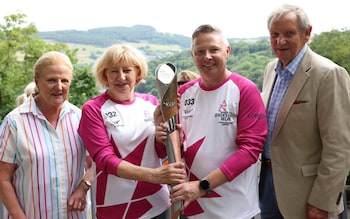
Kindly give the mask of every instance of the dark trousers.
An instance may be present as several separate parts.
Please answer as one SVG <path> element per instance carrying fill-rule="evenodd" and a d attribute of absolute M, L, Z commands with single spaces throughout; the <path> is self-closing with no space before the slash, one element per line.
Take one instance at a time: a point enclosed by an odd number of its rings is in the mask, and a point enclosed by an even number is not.
<path fill-rule="evenodd" d="M 280 212 L 277 203 L 272 176 L 271 162 L 270 161 L 266 159 L 262 159 L 262 160 L 259 185 L 259 197 L 261 213 L 260 218 L 263 219 L 283 219 L 283 217 Z"/>
<path fill-rule="evenodd" d="M 344 193 L 343 198 L 344 210 L 338 217 L 338 219 L 347 219 L 347 193 L 345 188 L 343 195 Z"/>
<path fill-rule="evenodd" d="M 278 208 L 277 202 L 275 194 L 274 186 L 272 177 L 272 173 L 271 164 L 269 160 L 263 158 L 262 161 L 260 177 L 259 186 L 259 197 L 261 213 L 260 216 L 261 219 L 283 219 L 283 217 L 280 212 Z M 344 198 L 343 196 L 344 202 L 344 209 L 343 213 L 338 216 L 338 219 L 347 219 L 347 198 L 346 191 L 344 191 Z"/>

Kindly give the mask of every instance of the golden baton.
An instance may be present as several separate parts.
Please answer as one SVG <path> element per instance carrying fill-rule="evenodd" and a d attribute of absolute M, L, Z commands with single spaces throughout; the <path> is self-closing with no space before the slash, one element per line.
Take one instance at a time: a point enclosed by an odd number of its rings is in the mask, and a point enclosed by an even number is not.
<path fill-rule="evenodd" d="M 181 162 L 181 146 L 180 133 L 176 128 L 176 124 L 178 123 L 177 86 L 177 81 L 176 68 L 172 63 L 168 63 L 158 65 L 158 66 L 155 72 L 157 82 L 158 92 L 160 99 L 160 107 L 163 119 L 167 124 L 168 129 L 167 130 L 166 149 L 169 163 L 173 163 L 177 161 Z M 182 202 L 178 202 L 173 205 L 175 213 L 182 207 Z"/>

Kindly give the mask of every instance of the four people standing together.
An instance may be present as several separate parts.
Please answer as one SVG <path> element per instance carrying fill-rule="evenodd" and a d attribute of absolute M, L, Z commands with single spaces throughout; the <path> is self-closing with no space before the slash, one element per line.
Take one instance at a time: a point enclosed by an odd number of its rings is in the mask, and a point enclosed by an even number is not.
<path fill-rule="evenodd" d="M 231 47 L 221 30 L 211 25 L 201 25 L 193 32 L 191 54 L 200 76 L 179 87 L 179 115 L 183 161 L 163 166 L 161 160 L 167 157 L 164 142 L 166 135 L 166 126 L 160 114 L 157 97 L 135 92 L 135 88 L 145 79 L 148 69 L 145 56 L 135 48 L 123 44 L 110 46 L 95 63 L 93 71 L 97 81 L 105 91 L 84 104 L 81 111 L 66 100 L 72 76 L 73 68 L 68 57 L 61 53 L 51 52 L 44 54 L 37 62 L 34 73 L 37 94 L 29 98 L 5 117 L 0 130 L 0 196 L 7 210 L 3 212 L 13 218 L 86 218 L 87 192 L 93 180 L 95 189 L 96 217 L 100 219 L 119 218 L 170 218 L 170 203 L 183 201 L 182 218 L 252 218 L 261 212 L 261 219 L 325 219 L 338 215 L 343 209 L 343 192 L 345 180 L 350 168 L 350 116 L 347 112 L 350 107 L 350 79 L 347 71 L 329 60 L 313 52 L 307 44 L 311 36 L 312 26 L 304 10 L 298 6 L 284 5 L 271 12 L 267 20 L 271 46 L 276 58 L 266 66 L 261 94 L 254 83 L 227 68 Z M 259 156 L 261 156 L 261 171 L 259 176 Z M 170 189 L 166 184 L 177 184 Z"/>

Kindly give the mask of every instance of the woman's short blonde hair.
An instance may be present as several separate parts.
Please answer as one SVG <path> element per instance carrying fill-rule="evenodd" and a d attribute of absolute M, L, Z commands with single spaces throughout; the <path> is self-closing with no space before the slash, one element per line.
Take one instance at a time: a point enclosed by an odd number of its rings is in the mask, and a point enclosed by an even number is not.
<path fill-rule="evenodd" d="M 135 67 L 139 70 L 136 79 L 136 86 L 145 79 L 147 75 L 148 67 L 147 60 L 144 54 L 137 49 L 129 45 L 123 44 L 117 44 L 109 47 L 97 60 L 93 67 L 93 73 L 96 79 L 98 84 L 103 88 L 108 88 L 108 83 L 107 79 L 105 75 L 105 71 L 108 67 L 115 66 L 122 62 L 125 62 L 131 66 Z"/>
<path fill-rule="evenodd" d="M 38 90 L 36 86 L 35 82 L 31 82 L 28 84 L 27 85 L 23 91 L 23 93 L 16 98 L 17 105 L 21 105 L 26 99 L 32 95 L 35 96 L 38 94 Z"/>
<path fill-rule="evenodd" d="M 199 76 L 200 75 L 195 72 L 188 70 L 183 70 L 179 72 L 177 76 L 177 81 L 180 82 L 186 82 L 190 81 L 199 77 Z"/>
<path fill-rule="evenodd" d="M 63 62 L 71 71 L 73 74 L 73 66 L 70 59 L 66 54 L 56 51 L 51 51 L 42 55 L 36 62 L 34 68 L 34 78 L 40 77 L 40 75 L 47 66 L 55 64 L 58 62 Z"/>

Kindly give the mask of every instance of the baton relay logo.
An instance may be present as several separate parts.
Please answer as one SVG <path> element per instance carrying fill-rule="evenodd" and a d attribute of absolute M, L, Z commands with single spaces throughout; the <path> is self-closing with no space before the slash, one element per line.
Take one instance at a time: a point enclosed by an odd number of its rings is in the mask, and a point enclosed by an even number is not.
<path fill-rule="evenodd" d="M 218 118 L 218 123 L 222 124 L 223 125 L 228 125 L 232 124 L 235 119 L 236 119 L 237 115 L 235 113 L 231 112 L 228 111 L 228 106 L 226 100 L 223 100 L 223 101 L 219 107 L 218 112 L 219 113 L 215 113 L 214 117 L 217 118 Z"/>

